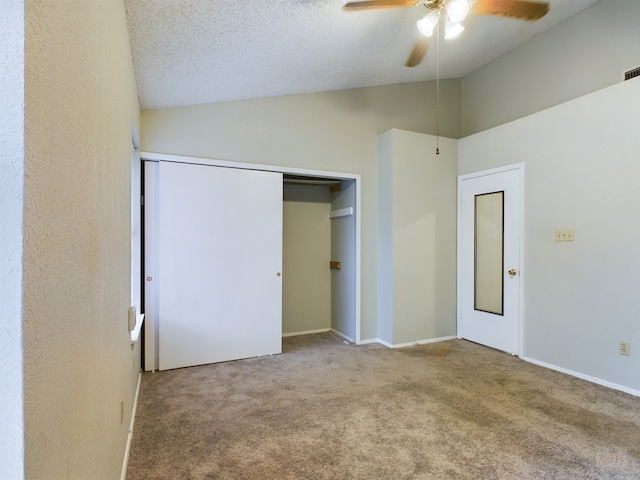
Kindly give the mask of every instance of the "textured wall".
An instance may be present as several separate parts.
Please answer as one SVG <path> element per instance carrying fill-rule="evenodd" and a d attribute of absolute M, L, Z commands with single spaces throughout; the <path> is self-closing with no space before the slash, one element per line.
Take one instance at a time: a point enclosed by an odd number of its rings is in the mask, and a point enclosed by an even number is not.
<path fill-rule="evenodd" d="M 376 286 L 377 258 L 377 135 L 393 127 L 415 131 L 435 133 L 435 82 L 409 84 L 366 88 L 308 95 L 298 95 L 159 110 L 145 110 L 142 115 L 144 136 L 142 151 L 187 155 L 236 161 L 362 174 L 362 340 L 375 338 L 377 330 Z M 441 81 L 442 105 L 441 134 L 457 138 L 459 113 L 459 80 Z"/>
<path fill-rule="evenodd" d="M 636 0 L 602 0 L 596 4 L 474 72 L 462 79 L 462 101 L 461 136 L 466 136 L 528 115 L 617 83 L 622 80 L 622 72 L 640 65 L 639 53 L 640 47 L 640 2 Z"/>
<path fill-rule="evenodd" d="M 0 5 L 0 246 L 0 431 L 0 477 L 18 479 L 22 477 L 24 450 L 23 446 L 22 339 L 22 227 L 24 159 L 23 129 L 24 125 L 24 56 L 23 49 L 24 19 L 23 0 L 1 0 Z"/>
<path fill-rule="evenodd" d="M 139 368 L 131 350 L 126 321 L 130 295 L 130 192 L 132 123 L 139 114 L 124 8 L 121 0 L 29 0 L 25 7 L 25 186 L 24 209 L 24 334 L 25 468 L 27 478 L 111 479 L 120 477 Z M 125 418 L 121 424 L 121 399 L 124 403 Z"/>
<path fill-rule="evenodd" d="M 459 173 L 463 174 L 520 162 L 525 162 L 525 237 L 524 242 L 525 356 L 640 392 L 640 353 L 633 345 L 640 345 L 640 328 L 636 313 L 640 308 L 640 223 L 640 164 L 637 159 L 640 148 L 640 110 L 628 106 L 640 104 L 640 78 L 636 78 L 484 132 L 459 140 Z M 555 243 L 554 230 L 573 227 L 576 239 L 571 243 Z M 618 355 L 618 340 L 631 341 L 631 356 Z"/>

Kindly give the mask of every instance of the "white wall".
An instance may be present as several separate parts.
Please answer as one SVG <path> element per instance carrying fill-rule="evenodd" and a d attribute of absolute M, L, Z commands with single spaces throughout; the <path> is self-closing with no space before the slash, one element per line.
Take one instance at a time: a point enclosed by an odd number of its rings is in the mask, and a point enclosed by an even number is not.
<path fill-rule="evenodd" d="M 331 328 L 331 277 L 329 267 L 331 252 L 331 225 L 329 217 L 331 204 L 331 196 L 328 187 L 292 185 L 284 184 L 283 222 L 283 265 L 282 292 L 283 302 L 282 321 L 283 333 L 292 333 Z"/>
<path fill-rule="evenodd" d="M 356 180 L 342 180 L 340 191 L 331 193 L 331 210 L 336 211 L 353 208 L 353 215 L 336 216 L 331 219 L 331 260 L 341 262 L 341 270 L 331 270 L 331 328 L 351 341 L 355 342 L 359 340 L 357 335 L 358 297 L 357 288 L 358 266 L 357 245 L 358 239 L 357 220 L 361 212 L 358 203 L 358 196 Z"/>
<path fill-rule="evenodd" d="M 319 170 L 360 174 L 362 181 L 362 304 L 361 336 L 363 340 L 375 338 L 377 333 L 377 207 L 377 135 L 393 127 L 419 131 L 435 132 L 435 82 L 420 83 L 367 88 L 307 95 L 298 95 L 159 110 L 147 110 L 142 112 L 143 132 L 142 147 L 144 151 Z M 457 137 L 459 112 L 459 80 L 441 81 L 441 134 Z"/>
<path fill-rule="evenodd" d="M 24 123 L 24 9 L 23 0 L 3 0 L 0 5 L 0 229 L 0 386 L 0 463 L 2 470 L 1 476 L 14 479 L 22 478 L 24 459 L 23 425 L 22 292 L 22 257 L 23 247 L 22 222 L 24 187 L 24 141 L 23 137 Z"/>
<path fill-rule="evenodd" d="M 457 140 L 439 138 L 440 155 L 436 155 L 436 137 L 394 129 L 379 136 L 380 158 L 379 193 L 382 203 L 379 213 L 380 234 L 378 287 L 379 319 L 379 339 L 395 345 L 456 335 L 456 237 Z"/>
<path fill-rule="evenodd" d="M 640 109 L 640 77 L 602 90 L 541 112 L 463 139 L 459 141 L 458 173 L 463 174 L 518 162 L 525 162 L 525 256 L 524 260 L 525 304 L 525 357 L 640 392 L 640 324 L 637 313 L 640 309 L 640 225 L 638 221 L 640 217 Z M 574 228 L 576 240 L 572 243 L 554 243 L 554 230 L 561 228 Z M 631 341 L 631 357 L 618 355 L 618 340 Z"/>
<path fill-rule="evenodd" d="M 636 0 L 602 0 L 596 4 L 472 73 L 462 79 L 462 99 L 461 136 L 466 136 L 528 115 L 617 83 L 622 79 L 622 72 L 640 66 L 640 2 Z"/>
<path fill-rule="evenodd" d="M 30 1 L 25 3 L 25 149 L 23 295 L 25 470 L 27 478 L 115 479 L 120 477 L 139 371 L 139 351 L 131 349 L 126 315 L 130 300 L 130 194 L 132 121 L 138 122 L 139 112 L 124 7 L 121 0 L 80 1 Z M 121 422 L 121 400 L 124 404 L 124 418 Z"/>

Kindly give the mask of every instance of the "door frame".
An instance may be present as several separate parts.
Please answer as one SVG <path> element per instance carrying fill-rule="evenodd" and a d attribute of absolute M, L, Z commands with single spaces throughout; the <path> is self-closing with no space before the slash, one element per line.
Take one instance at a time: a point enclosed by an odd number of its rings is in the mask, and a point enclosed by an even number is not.
<path fill-rule="evenodd" d="M 461 338 L 458 331 L 458 327 L 462 314 L 462 307 L 464 287 L 468 281 L 473 281 L 473 279 L 466 279 L 463 277 L 462 256 L 462 181 L 486 176 L 493 175 L 515 170 L 519 173 L 519 202 L 520 206 L 518 231 L 519 241 L 519 262 L 518 269 L 520 278 L 519 289 L 518 320 L 518 357 L 524 358 L 525 354 L 524 349 L 524 306 L 525 302 L 524 291 L 525 278 L 524 257 L 524 183 L 525 163 L 519 163 L 471 173 L 458 176 L 458 197 L 457 220 L 457 297 L 456 334 L 458 338 Z"/>
<path fill-rule="evenodd" d="M 143 162 L 158 162 L 162 161 L 251 170 L 256 170 L 311 177 L 330 178 L 355 181 L 356 195 L 355 215 L 356 219 L 355 252 L 356 276 L 355 281 L 355 344 L 361 344 L 361 180 L 361 174 L 315 170 L 272 165 L 248 163 L 206 158 L 148 152 L 143 151 L 139 153 Z M 156 370 L 158 365 L 157 334 L 158 305 L 156 294 L 154 302 L 145 302 L 145 370 Z M 148 271 L 147 266 L 157 264 L 157 253 L 153 247 L 145 246 L 145 271 L 144 276 L 155 276 L 155 272 Z M 152 219 L 157 216 L 156 207 L 152 202 L 145 202 L 145 216 Z M 154 185 L 145 185 L 145 195 L 157 195 Z M 154 221 L 145 223 L 145 229 L 158 229 Z M 146 341 L 147 334 L 154 341 Z"/>

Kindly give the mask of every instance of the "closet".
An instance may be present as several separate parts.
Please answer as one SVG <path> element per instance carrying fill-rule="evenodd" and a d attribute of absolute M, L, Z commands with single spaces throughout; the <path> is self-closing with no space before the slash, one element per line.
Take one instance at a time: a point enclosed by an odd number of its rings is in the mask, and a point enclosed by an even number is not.
<path fill-rule="evenodd" d="M 289 204 L 284 198 L 283 172 L 187 162 L 182 156 L 179 161 L 153 161 L 145 157 L 145 370 L 162 370 L 281 353 L 283 331 L 294 332 L 333 329 L 352 341 L 358 341 L 359 309 L 359 226 L 356 214 L 356 179 L 333 179 L 332 183 L 340 188 L 335 191 L 312 194 L 292 191 L 294 202 Z M 306 224 L 301 227 L 307 232 L 316 228 L 323 243 L 322 248 L 316 243 L 305 253 L 307 240 L 293 238 L 292 252 L 317 264 L 315 283 L 304 287 L 303 281 L 292 279 L 293 293 L 284 295 L 289 306 L 293 305 L 294 316 L 303 323 L 292 324 L 286 315 L 283 322 L 283 283 L 286 271 L 283 261 L 283 217 L 285 205 L 293 206 L 294 216 L 300 219 L 304 212 L 296 203 L 316 206 L 315 218 L 322 211 L 321 225 Z M 336 255 L 340 256 L 341 270 L 329 271 L 330 261 Z M 296 267 L 288 267 L 294 277 Z"/>
<path fill-rule="evenodd" d="M 354 211 L 355 201 L 355 181 L 324 178 L 307 178 L 285 175 L 284 185 L 283 238 L 283 336 L 332 330 L 355 343 L 355 316 L 356 228 Z"/>

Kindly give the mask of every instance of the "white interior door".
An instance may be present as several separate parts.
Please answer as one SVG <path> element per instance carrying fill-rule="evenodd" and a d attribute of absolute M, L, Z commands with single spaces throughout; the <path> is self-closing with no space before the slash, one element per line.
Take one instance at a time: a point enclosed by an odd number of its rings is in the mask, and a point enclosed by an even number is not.
<path fill-rule="evenodd" d="M 277 353 L 281 352 L 281 315 L 282 301 L 281 278 L 282 252 L 282 174 L 278 173 L 159 161 L 158 187 L 157 266 L 156 274 L 158 302 L 158 349 L 159 369 L 163 370 Z"/>
<path fill-rule="evenodd" d="M 459 252 L 458 283 L 458 336 L 479 343 L 517 355 L 522 355 L 521 325 L 522 321 L 521 297 L 522 179 L 523 169 L 521 165 L 459 177 L 459 213 L 458 248 Z"/>

